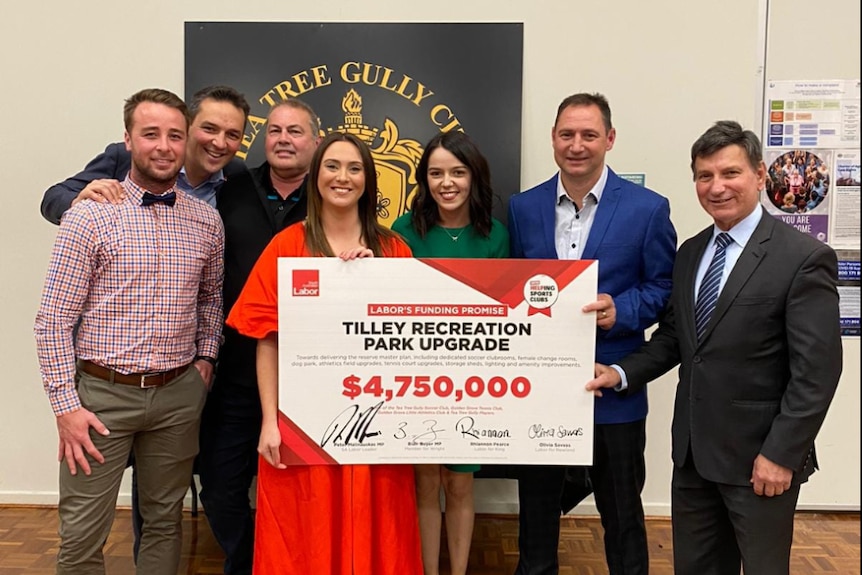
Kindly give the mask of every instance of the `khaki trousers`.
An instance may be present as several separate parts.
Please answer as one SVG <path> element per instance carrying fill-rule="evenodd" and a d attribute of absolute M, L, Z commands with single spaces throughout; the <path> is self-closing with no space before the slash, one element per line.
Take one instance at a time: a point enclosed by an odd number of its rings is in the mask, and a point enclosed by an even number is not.
<path fill-rule="evenodd" d="M 137 469 L 140 512 L 144 520 L 136 571 L 138 575 L 169 575 L 177 572 L 181 547 L 182 502 L 190 484 L 193 462 L 197 453 L 200 418 L 207 392 L 204 381 L 194 366 L 163 387 L 145 389 L 123 384 L 112 384 L 79 371 L 78 392 L 83 406 L 94 413 L 111 432 L 104 437 L 91 429 L 89 434 L 106 461 L 101 465 L 90 458 L 92 473 L 88 477 L 79 469 L 77 475 L 71 475 L 65 462 L 60 463 L 59 486 L 60 545 L 56 574 L 61 575 L 105 574 L 103 548 L 112 525 L 119 488 L 130 450 L 134 449 Z"/>

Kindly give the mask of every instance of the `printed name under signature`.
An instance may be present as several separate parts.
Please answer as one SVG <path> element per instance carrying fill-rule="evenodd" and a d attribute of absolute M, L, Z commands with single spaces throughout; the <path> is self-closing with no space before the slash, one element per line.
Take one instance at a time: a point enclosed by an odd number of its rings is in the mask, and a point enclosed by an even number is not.
<path fill-rule="evenodd" d="M 332 445 L 348 445 L 352 443 L 361 444 L 367 439 L 381 434 L 380 430 L 371 430 L 372 421 L 382 407 L 384 402 L 382 401 L 362 411 L 358 405 L 350 406 L 337 415 L 324 432 L 320 445 L 324 447 L 331 441 Z"/>

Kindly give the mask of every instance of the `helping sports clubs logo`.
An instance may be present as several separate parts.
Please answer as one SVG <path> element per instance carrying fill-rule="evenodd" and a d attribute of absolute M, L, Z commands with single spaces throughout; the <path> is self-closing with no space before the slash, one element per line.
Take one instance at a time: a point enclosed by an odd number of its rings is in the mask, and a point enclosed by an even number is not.
<path fill-rule="evenodd" d="M 525 301 L 529 304 L 528 316 L 538 313 L 546 315 L 550 318 L 551 312 L 551 308 L 557 301 L 559 294 L 559 288 L 555 279 L 545 274 L 538 274 L 531 277 L 525 282 L 523 292 Z"/>
<path fill-rule="evenodd" d="M 292 295 L 295 297 L 318 297 L 320 294 L 319 279 L 319 270 L 292 270 Z"/>

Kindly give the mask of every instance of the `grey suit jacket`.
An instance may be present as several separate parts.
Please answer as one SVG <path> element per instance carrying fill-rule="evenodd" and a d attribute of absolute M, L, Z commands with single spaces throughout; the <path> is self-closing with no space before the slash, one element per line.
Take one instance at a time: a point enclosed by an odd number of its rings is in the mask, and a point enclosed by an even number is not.
<path fill-rule="evenodd" d="M 674 464 L 682 467 L 690 447 L 697 470 L 707 480 L 747 487 L 757 454 L 794 471 L 794 483 L 804 482 L 817 466 L 813 443 L 824 419 L 840 377 L 842 361 L 837 287 L 837 257 L 830 247 L 789 227 L 765 213 L 727 280 L 702 340 L 697 343 L 694 322 L 694 284 L 698 264 L 712 236 L 712 225 L 684 243 L 678 251 L 673 277 L 673 289 L 666 316 L 647 345 L 618 363 L 626 372 L 631 393 L 635 391 L 680 363 L 672 432 Z"/>

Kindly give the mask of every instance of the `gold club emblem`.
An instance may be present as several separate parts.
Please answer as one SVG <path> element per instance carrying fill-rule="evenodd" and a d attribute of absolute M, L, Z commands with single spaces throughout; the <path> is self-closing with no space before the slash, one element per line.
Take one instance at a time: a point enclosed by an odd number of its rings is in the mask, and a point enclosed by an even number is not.
<path fill-rule="evenodd" d="M 397 124 L 387 116 L 382 130 L 363 124 L 362 115 L 362 98 L 354 89 L 350 89 L 342 100 L 342 109 L 344 113 L 344 123 L 334 128 L 327 128 L 327 132 L 340 131 L 356 135 L 368 145 L 376 166 L 378 183 L 377 196 L 377 214 L 379 222 L 388 228 L 401 215 L 407 211 L 417 188 L 416 169 L 423 152 L 422 146 L 418 141 L 410 139 L 399 139 L 399 130 Z"/>

